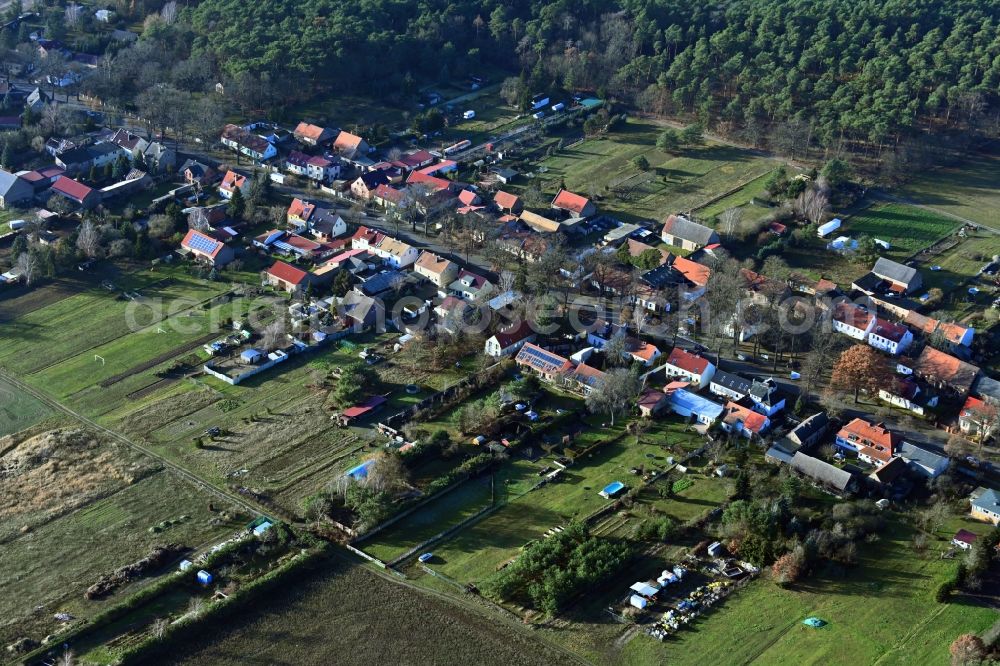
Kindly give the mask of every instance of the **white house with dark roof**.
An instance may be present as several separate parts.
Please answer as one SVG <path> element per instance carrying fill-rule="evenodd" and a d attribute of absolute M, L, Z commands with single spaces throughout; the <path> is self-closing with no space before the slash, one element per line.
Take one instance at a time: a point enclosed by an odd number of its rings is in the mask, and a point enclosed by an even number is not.
<path fill-rule="evenodd" d="M 876 262 L 871 272 L 875 275 L 891 283 L 894 290 L 904 294 L 910 293 L 922 286 L 922 279 L 918 270 L 914 267 L 907 266 L 881 256 Z"/>
<path fill-rule="evenodd" d="M 518 324 L 509 326 L 496 332 L 486 340 L 484 347 L 484 354 L 496 358 L 513 355 L 527 343 L 536 340 L 536 334 L 525 320 Z"/>

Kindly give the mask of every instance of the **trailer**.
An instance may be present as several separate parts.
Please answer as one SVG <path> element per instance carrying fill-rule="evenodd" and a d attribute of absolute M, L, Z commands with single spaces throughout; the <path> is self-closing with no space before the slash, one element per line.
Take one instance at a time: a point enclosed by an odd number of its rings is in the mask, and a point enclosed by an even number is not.
<path fill-rule="evenodd" d="M 463 119 L 467 120 L 474 119 L 476 114 L 474 110 L 468 110 L 463 113 Z"/>
<path fill-rule="evenodd" d="M 450 155 L 456 153 L 471 147 L 472 143 L 470 140 L 466 139 L 452 145 L 444 149 L 444 155 Z"/>
<path fill-rule="evenodd" d="M 557 112 L 562 111 L 565 107 L 565 103 L 561 102 L 552 106 L 551 108 L 553 112 Z"/>

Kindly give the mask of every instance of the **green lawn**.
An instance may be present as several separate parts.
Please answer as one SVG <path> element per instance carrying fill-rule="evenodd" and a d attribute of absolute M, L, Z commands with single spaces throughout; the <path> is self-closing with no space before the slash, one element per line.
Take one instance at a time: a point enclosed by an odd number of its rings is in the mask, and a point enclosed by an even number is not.
<path fill-rule="evenodd" d="M 659 150 L 654 146 L 662 127 L 647 121 L 629 120 L 624 127 L 604 137 L 586 140 L 563 150 L 539 163 L 546 172 L 539 171 L 546 193 L 554 195 L 562 179 L 568 188 L 586 195 L 594 193 L 604 195 L 598 203 L 600 209 L 626 219 L 662 219 L 672 212 L 694 211 L 721 194 L 744 185 L 751 188 L 743 199 L 744 204 L 754 194 L 751 185 L 780 165 L 778 161 L 759 157 L 741 149 L 713 143 L 671 154 Z M 637 185 L 632 198 L 623 202 L 605 188 L 625 183 Z M 631 161 L 638 156 L 644 156 L 650 164 L 649 172 L 641 172 Z"/>
<path fill-rule="evenodd" d="M 701 219 L 706 220 L 717 216 L 731 208 L 742 208 L 743 220 L 759 220 L 775 210 L 763 205 L 756 205 L 751 202 L 755 199 L 767 199 L 765 184 L 772 172 L 767 172 L 748 183 L 737 191 L 693 212 Z"/>
<path fill-rule="evenodd" d="M 171 273 L 146 271 L 122 275 L 115 283 L 116 290 L 111 291 L 98 287 L 88 289 L 17 317 L 4 324 L 5 343 L 0 352 L 0 366 L 19 374 L 33 373 L 80 354 L 88 355 L 91 363 L 100 363 L 93 360 L 93 349 L 137 330 L 152 326 L 169 315 L 178 313 L 225 290 L 227 285 L 192 278 L 175 269 Z M 138 301 L 119 298 L 123 290 L 141 292 L 142 298 Z M 47 390 L 53 390 L 53 386 L 43 386 Z"/>
<path fill-rule="evenodd" d="M 48 406 L 7 383 L 0 379 L 0 437 L 21 431 L 40 422 L 52 413 Z"/>
<path fill-rule="evenodd" d="M 1000 205 L 1000 189 L 997 185 L 1000 181 L 1000 153 L 994 152 L 975 156 L 954 167 L 937 169 L 926 172 L 904 188 L 904 193 L 919 203 L 980 223 L 996 227 Z"/>
<path fill-rule="evenodd" d="M 595 598 L 589 613 L 575 613 L 568 622 L 542 633 L 592 662 L 614 666 L 631 666 L 723 664 L 761 664 L 845 666 L 860 664 L 912 664 L 932 666 L 949 663 L 948 646 L 962 632 L 982 633 L 996 622 L 997 611 L 977 605 L 971 600 L 958 598 L 951 604 L 938 604 L 933 597 L 938 583 L 947 577 L 957 561 L 939 559 L 953 534 L 960 526 L 982 534 L 987 527 L 955 516 L 937 531 L 926 554 L 918 555 L 911 548 L 912 531 L 891 514 L 876 543 L 860 544 L 858 565 L 838 571 L 820 562 L 818 571 L 790 590 L 779 588 L 765 574 L 663 644 L 608 620 L 601 611 L 610 599 Z M 805 618 L 816 615 L 830 623 L 819 631 L 800 624 Z M 672 546 L 665 551 L 668 561 L 676 561 L 680 551 Z"/>
<path fill-rule="evenodd" d="M 542 537 L 547 530 L 584 517 L 608 503 L 597 493 L 606 485 L 617 480 L 633 487 L 640 479 L 629 471 L 634 467 L 665 467 L 667 455 L 662 445 L 667 442 L 666 430 L 662 437 L 644 437 L 637 446 L 634 436 L 627 435 L 574 462 L 559 481 L 526 493 L 540 478 L 537 472 L 545 466 L 551 466 L 551 457 L 547 456 L 535 464 L 519 458 L 504 468 L 502 483 L 510 500 L 509 504 L 435 547 L 435 568 L 447 575 L 463 582 L 480 581 L 494 572 L 498 565 L 515 556 L 523 545 L 530 540 Z M 684 426 L 676 423 L 673 435 L 679 439 Z M 621 426 L 617 425 L 613 432 L 621 432 Z M 584 446 L 578 438 L 577 446 Z M 609 428 L 602 433 L 607 437 Z"/>
<path fill-rule="evenodd" d="M 900 261 L 929 246 L 958 228 L 961 224 L 950 218 L 942 216 L 921 208 L 900 204 L 886 204 L 873 206 L 859 213 L 848 221 L 837 234 L 847 235 L 856 239 L 863 234 L 890 243 L 891 247 L 885 255 L 892 259 Z"/>
<path fill-rule="evenodd" d="M 491 492 L 490 477 L 486 476 L 468 481 L 455 489 L 419 509 L 394 525 L 358 546 L 366 552 L 387 562 L 430 538 L 468 518 L 490 504 Z"/>

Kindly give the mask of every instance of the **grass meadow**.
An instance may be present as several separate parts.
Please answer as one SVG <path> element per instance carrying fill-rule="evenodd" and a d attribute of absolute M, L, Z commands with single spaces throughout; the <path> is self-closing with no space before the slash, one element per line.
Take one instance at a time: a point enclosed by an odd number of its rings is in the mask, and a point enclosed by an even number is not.
<path fill-rule="evenodd" d="M 919 203 L 947 213 L 990 226 L 997 227 L 998 212 L 1000 212 L 1000 160 L 1000 151 L 994 145 L 991 151 L 974 156 L 956 166 L 932 170 L 922 174 L 903 189 L 903 193 Z"/>
<path fill-rule="evenodd" d="M 696 211 L 727 192 L 747 189 L 743 196 L 734 192 L 734 205 L 744 204 L 752 198 L 756 183 L 780 165 L 778 161 L 757 156 L 746 150 L 709 142 L 701 147 L 686 149 L 676 154 L 667 153 L 656 148 L 656 138 L 664 128 L 652 122 L 630 119 L 623 127 L 603 137 L 588 139 L 563 149 L 540 163 L 546 172 L 540 173 L 546 193 L 554 195 L 563 180 L 568 189 L 587 195 L 595 193 L 604 195 L 597 205 L 601 210 L 625 220 L 648 219 L 659 220 L 674 212 Z M 628 201 L 621 201 L 607 190 L 623 183 L 635 186 L 634 194 Z M 638 156 L 644 156 L 651 167 L 644 173 L 631 162 Z"/>

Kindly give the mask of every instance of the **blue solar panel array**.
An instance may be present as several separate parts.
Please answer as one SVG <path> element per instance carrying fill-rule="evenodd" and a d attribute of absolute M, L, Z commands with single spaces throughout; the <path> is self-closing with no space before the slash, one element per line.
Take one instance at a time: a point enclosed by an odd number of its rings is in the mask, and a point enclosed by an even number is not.
<path fill-rule="evenodd" d="M 189 247 L 193 250 L 207 254 L 213 253 L 219 245 L 219 242 L 206 236 L 199 234 L 194 234 L 189 242 Z"/>
<path fill-rule="evenodd" d="M 555 355 L 540 349 L 532 347 L 523 347 L 521 353 L 526 357 L 533 359 L 532 365 L 543 368 L 554 369 L 562 366 L 565 360 Z"/>

